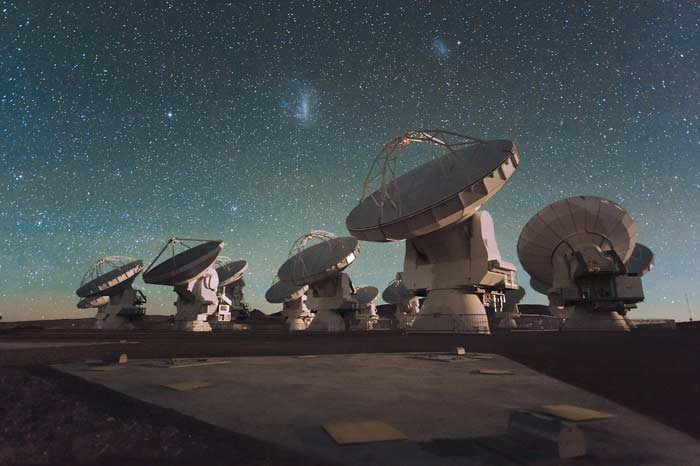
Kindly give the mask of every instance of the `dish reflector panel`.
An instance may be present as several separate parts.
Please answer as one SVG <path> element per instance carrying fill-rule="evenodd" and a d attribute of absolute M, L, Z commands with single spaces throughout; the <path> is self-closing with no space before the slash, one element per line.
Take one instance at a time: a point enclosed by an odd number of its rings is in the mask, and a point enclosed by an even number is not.
<path fill-rule="evenodd" d="M 97 295 L 99 296 L 93 296 L 87 297 L 78 302 L 77 307 L 81 309 L 97 308 L 107 304 L 110 300 L 109 296 L 103 296 Z"/>
<path fill-rule="evenodd" d="M 626 264 L 628 274 L 643 275 L 649 272 L 654 267 L 655 256 L 653 252 L 647 247 L 639 243 L 637 243 L 628 262 Z"/>
<path fill-rule="evenodd" d="M 265 295 L 266 300 L 271 303 L 282 303 L 291 301 L 300 298 L 308 290 L 308 286 L 305 285 L 301 286 L 295 285 L 292 283 L 284 281 L 278 281 L 268 289 Z"/>
<path fill-rule="evenodd" d="M 320 242 L 302 250 L 288 259 L 280 268 L 278 274 L 281 281 L 290 282 L 297 286 L 310 285 L 338 274 L 355 260 L 360 249 L 358 239 L 351 237 L 339 237 Z"/>
<path fill-rule="evenodd" d="M 248 263 L 244 260 L 239 260 L 237 261 L 228 261 L 219 266 L 215 269 L 219 278 L 219 287 L 227 286 L 241 279 L 248 268 Z"/>
<path fill-rule="evenodd" d="M 414 296 L 413 292 L 412 292 L 405 287 L 402 282 L 398 280 L 393 280 L 382 293 L 382 298 L 386 303 L 393 304 L 401 304 L 411 300 Z"/>
<path fill-rule="evenodd" d="M 359 304 L 368 304 L 378 297 L 379 291 L 376 287 L 370 286 L 365 287 L 360 287 L 356 292 L 354 296 Z"/>
<path fill-rule="evenodd" d="M 377 190 L 365 197 L 351 212 L 346 220 L 346 227 L 354 237 L 362 240 L 382 242 L 403 240 L 425 235 L 468 218 L 485 202 L 502 188 L 518 167 L 519 155 L 515 143 L 505 140 L 476 142 L 453 150 L 446 148 L 442 155 L 386 183 Z"/>
<path fill-rule="evenodd" d="M 208 241 L 181 252 L 165 260 L 153 268 L 144 273 L 143 278 L 146 283 L 173 286 L 175 286 L 186 283 L 196 278 L 215 262 L 214 261 L 223 248 L 223 241 Z"/>
<path fill-rule="evenodd" d="M 530 274 L 534 281 L 544 286 L 551 285 L 553 280 L 553 270 L 552 259 L 556 255 L 575 251 L 584 246 L 593 245 L 599 246 L 603 251 L 613 250 L 624 264 L 630 259 L 636 243 L 636 228 L 632 217 L 621 207 L 615 203 L 603 198 L 591 196 L 578 196 L 561 200 L 546 207 L 533 216 L 521 232 L 517 246 L 518 256 L 524 269 Z"/>
<path fill-rule="evenodd" d="M 119 294 L 131 285 L 137 276 L 144 268 L 144 263 L 140 260 L 135 260 L 111 270 L 80 286 L 76 293 L 80 297 L 84 298 L 86 297 L 99 295 L 106 296 L 114 296 Z"/>

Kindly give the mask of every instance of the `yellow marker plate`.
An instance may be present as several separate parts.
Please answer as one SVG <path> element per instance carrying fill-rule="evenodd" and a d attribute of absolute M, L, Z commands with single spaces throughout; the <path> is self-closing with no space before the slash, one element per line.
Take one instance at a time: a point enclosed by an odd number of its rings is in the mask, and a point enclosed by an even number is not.
<path fill-rule="evenodd" d="M 176 383 L 163 385 L 164 387 L 172 389 L 178 391 L 188 391 L 192 390 L 207 387 L 212 385 L 208 382 L 198 381 L 187 381 L 185 382 L 178 382 Z"/>
<path fill-rule="evenodd" d="M 612 414 L 581 407 L 580 406 L 560 404 L 561 405 L 544 405 L 539 408 L 538 411 L 555 417 L 574 422 L 597 420 L 614 418 L 615 416 Z"/>
<path fill-rule="evenodd" d="M 327 424 L 323 426 L 326 431 L 338 445 L 369 443 L 387 441 L 404 440 L 407 438 L 404 434 L 385 422 L 381 421 L 365 421 L 361 422 L 344 422 Z"/>

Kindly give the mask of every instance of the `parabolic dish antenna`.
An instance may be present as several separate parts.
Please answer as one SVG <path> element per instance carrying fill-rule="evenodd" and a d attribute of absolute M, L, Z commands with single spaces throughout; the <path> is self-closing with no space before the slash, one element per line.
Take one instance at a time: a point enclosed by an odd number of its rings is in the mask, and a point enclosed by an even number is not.
<path fill-rule="evenodd" d="M 286 281 L 277 281 L 266 292 L 265 297 L 268 302 L 277 304 L 279 303 L 283 303 L 298 299 L 304 295 L 308 289 L 308 285 L 298 286 Z"/>
<path fill-rule="evenodd" d="M 571 253 L 589 245 L 599 246 L 602 251 L 614 251 L 622 262 L 626 263 L 632 255 L 636 241 L 636 228 L 632 217 L 620 206 L 609 200 L 592 196 L 578 196 L 561 200 L 546 207 L 533 216 L 522 231 L 517 244 L 518 256 L 524 268 L 536 282 L 546 285 L 551 285 L 553 281 L 553 257 Z"/>
<path fill-rule="evenodd" d="M 201 240 L 177 238 L 170 238 L 165 246 L 144 273 L 143 278 L 146 283 L 173 286 L 181 285 L 195 279 L 212 265 L 224 246 L 223 240 Z M 172 247 L 173 255 L 153 268 L 153 265 L 168 247 Z M 174 248 L 177 243 L 189 248 L 175 255 Z M 198 242 L 202 243 L 190 248 L 185 242 Z"/>
<path fill-rule="evenodd" d="M 389 142 L 378 155 L 366 180 L 362 199 L 346 218 L 346 225 L 351 234 L 358 239 L 377 242 L 396 241 L 423 236 L 469 217 L 485 202 L 502 188 L 517 168 L 519 161 L 518 151 L 511 141 L 503 140 L 485 141 L 441 130 L 412 131 Z M 435 147 L 443 151 L 441 155 L 399 176 L 396 171 L 399 156 L 403 149 L 414 143 Z M 369 191 L 375 184 L 380 185 L 374 192 Z"/>
<path fill-rule="evenodd" d="M 519 154 L 514 142 L 506 140 L 487 141 L 443 130 L 410 131 L 384 145 L 374 161 L 364 184 L 362 199 L 346 218 L 346 227 L 353 236 L 361 240 L 380 242 L 407 240 L 402 274 L 404 286 L 415 294 L 426 295 L 422 309 L 410 330 L 417 333 L 490 333 L 484 303 L 497 295 L 502 301 L 503 289 L 518 287 L 515 267 L 502 259 L 496 242 L 493 222 L 487 211 L 477 212 L 480 207 L 506 184 L 519 165 Z M 413 155 L 419 155 L 416 167 Z M 400 161 L 403 173 L 397 172 Z"/>
<path fill-rule="evenodd" d="M 281 281 L 290 282 L 297 286 L 310 285 L 338 274 L 355 260 L 359 251 L 359 241 L 352 237 L 334 237 L 320 242 L 301 250 L 287 260 L 280 268 L 278 274 Z"/>
<path fill-rule="evenodd" d="M 140 319 L 145 313 L 146 297 L 138 290 L 134 289 L 132 285 L 135 279 L 144 269 L 143 261 L 121 256 L 109 256 L 97 260 L 84 276 L 80 286 L 75 293 L 83 299 L 76 306 L 81 309 L 98 308 L 95 318 L 95 328 L 100 329 L 125 330 L 134 328 L 134 321 Z"/>
<path fill-rule="evenodd" d="M 504 312 L 514 312 L 517 308 L 518 303 L 520 303 L 526 294 L 525 290 L 522 286 L 518 286 L 520 287 L 505 290 L 504 295 L 505 295 Z"/>
<path fill-rule="evenodd" d="M 630 258 L 626 264 L 628 274 L 643 275 L 652 270 L 654 266 L 655 255 L 649 248 L 637 242 Z"/>
<path fill-rule="evenodd" d="M 533 278 L 531 276 L 530 281 L 530 285 L 535 291 L 546 295 L 549 287 L 548 286 L 544 284 L 539 282 Z"/>
<path fill-rule="evenodd" d="M 405 287 L 401 281 L 396 279 L 389 283 L 389 284 L 382 294 L 382 298 L 386 303 L 391 304 L 402 304 L 410 300 L 415 296 L 413 292 Z"/>
<path fill-rule="evenodd" d="M 366 286 L 358 288 L 355 294 L 355 298 L 359 305 L 366 305 L 370 303 L 375 300 L 379 293 L 379 291 L 376 287 L 370 286 Z"/>
<path fill-rule="evenodd" d="M 248 268 L 248 264 L 247 261 L 243 260 L 234 261 L 227 257 L 219 256 L 215 262 L 215 269 L 219 278 L 219 288 L 236 282 L 241 279 Z"/>
<path fill-rule="evenodd" d="M 90 296 L 85 298 L 78 302 L 77 307 L 83 309 L 98 308 L 107 304 L 108 304 L 110 299 L 109 296 L 103 296 L 97 295 L 99 296 Z"/>
<path fill-rule="evenodd" d="M 98 260 L 92 268 L 86 273 L 80 286 L 76 292 L 78 296 L 83 298 L 96 295 L 111 296 L 115 296 L 121 293 L 132 284 L 139 273 L 143 270 L 144 266 L 143 261 L 127 257 L 117 256 L 110 256 Z"/>
<path fill-rule="evenodd" d="M 633 219 L 623 208 L 609 200 L 592 196 L 579 196 L 561 200 L 541 210 L 525 225 L 518 242 L 518 255 L 524 268 L 531 276 L 531 282 L 538 291 L 544 291 L 548 297 L 551 313 L 564 318 L 562 330 L 611 331 L 629 331 L 628 325 L 623 317 L 640 302 L 644 300 L 641 276 L 652 268 L 654 255 L 649 249 L 636 243 L 636 231 Z"/>

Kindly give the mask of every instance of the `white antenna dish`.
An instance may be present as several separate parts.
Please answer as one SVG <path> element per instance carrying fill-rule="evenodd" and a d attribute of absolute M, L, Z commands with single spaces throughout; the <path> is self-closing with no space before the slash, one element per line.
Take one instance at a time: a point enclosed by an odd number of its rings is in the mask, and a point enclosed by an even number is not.
<path fill-rule="evenodd" d="M 180 330 L 193 331 L 212 331 L 210 321 L 216 319 L 215 315 L 219 307 L 219 297 L 217 293 L 219 286 L 219 276 L 217 272 L 212 266 L 223 248 L 224 244 L 221 240 L 194 239 L 171 237 L 144 273 L 144 282 L 149 283 L 169 286 L 173 286 L 178 298 L 175 304 L 177 311 L 175 318 L 176 328 Z M 171 251 L 171 257 L 152 267 L 156 262 L 169 247 Z M 187 248 L 183 251 L 176 253 L 176 247 Z M 201 243 L 194 246 L 190 245 L 194 243 Z"/>
<path fill-rule="evenodd" d="M 537 291 L 548 295 L 551 314 L 566 317 L 564 330 L 629 330 L 623 317 L 628 311 L 644 298 L 640 276 L 653 268 L 654 255 L 649 249 L 636 243 L 636 229 L 632 217 L 620 206 L 609 200 L 593 196 L 577 196 L 558 201 L 542 209 L 526 224 L 519 238 L 517 248 L 519 258 L 524 268 L 531 276 L 531 285 Z"/>
<path fill-rule="evenodd" d="M 144 266 L 143 261 L 123 256 L 108 256 L 97 261 L 88 271 L 84 276 L 80 286 L 76 293 L 80 297 L 85 297 L 99 295 L 110 296 L 119 294 L 131 285 L 139 273 L 143 270 Z"/>
<path fill-rule="evenodd" d="M 506 184 L 519 165 L 519 153 L 514 143 L 506 140 L 487 141 L 443 130 L 411 131 L 386 143 L 375 160 L 364 184 L 362 199 L 346 218 L 346 226 L 352 235 L 361 240 L 380 242 L 407 240 L 403 276 L 404 286 L 415 295 L 428 295 L 422 309 L 411 328 L 411 332 L 432 333 L 490 333 L 484 303 L 494 292 L 503 297 L 503 290 L 518 287 L 514 266 L 502 260 L 496 243 L 493 223 L 488 212 L 477 212 L 480 207 Z M 427 161 L 403 174 L 399 174 L 399 162 L 404 162 L 415 151 Z"/>
<path fill-rule="evenodd" d="M 144 268 L 143 261 L 123 256 L 109 256 L 100 259 L 86 272 L 76 293 L 79 297 L 83 298 L 76 306 L 81 309 L 98 308 L 94 327 L 99 329 L 122 330 L 134 328 L 134 320 L 139 319 L 145 314 L 145 308 L 146 298 L 140 290 L 133 289 L 132 285 L 138 274 L 142 272 Z"/>
<path fill-rule="evenodd" d="M 248 269 L 248 263 L 244 260 L 240 260 L 234 261 L 226 256 L 219 256 L 214 263 L 215 269 L 219 278 L 219 287 L 227 286 L 240 280 Z"/>
<path fill-rule="evenodd" d="M 398 273 L 395 279 L 391 281 L 382 294 L 382 298 L 386 303 L 394 305 L 395 309 L 394 314 L 394 318 L 397 323 L 397 328 L 404 329 L 411 327 L 420 309 L 420 302 L 418 296 L 415 295 L 414 292 L 406 288 L 402 280 L 402 274 Z"/>
<path fill-rule="evenodd" d="M 247 316 L 249 311 L 248 305 L 244 301 L 244 294 L 243 290 L 245 283 L 243 276 L 248 269 L 248 263 L 244 260 L 239 260 L 235 261 L 228 257 L 219 255 L 214 262 L 213 266 L 218 276 L 219 284 L 219 310 L 217 314 L 216 328 L 230 328 L 230 322 Z"/>
<path fill-rule="evenodd" d="M 315 230 L 303 235 L 296 239 L 289 251 L 288 257 L 292 257 L 303 250 L 307 248 L 308 244 L 313 241 L 325 241 L 336 238 L 338 237 L 332 233 L 322 230 Z"/>
<path fill-rule="evenodd" d="M 532 217 L 523 229 L 517 244 L 518 256 L 523 266 L 534 279 L 543 284 L 551 284 L 553 280 L 553 257 L 573 252 L 586 245 L 595 245 L 604 251 L 613 250 L 624 264 L 631 257 L 636 241 L 636 229 L 633 219 L 622 207 L 606 199 L 590 196 L 578 196 L 561 200 L 546 207 Z"/>
<path fill-rule="evenodd" d="M 358 303 L 360 307 L 364 307 L 376 299 L 380 291 L 376 287 L 370 286 L 366 286 L 358 288 L 355 294 L 355 298 Z"/>
<path fill-rule="evenodd" d="M 286 281 L 275 280 L 273 284 L 267 291 L 265 295 L 266 300 L 271 303 L 283 305 L 282 314 L 286 319 L 287 325 L 290 332 L 303 331 L 307 330 L 314 317 L 306 305 L 306 293 L 309 289 L 308 285 L 298 286 Z"/>
<path fill-rule="evenodd" d="M 265 297 L 268 302 L 278 304 L 292 301 L 298 299 L 305 294 L 308 289 L 307 285 L 300 286 L 284 281 L 277 281 L 266 292 Z"/>
<path fill-rule="evenodd" d="M 351 237 L 330 237 L 304 249 L 300 249 L 280 267 L 278 274 L 281 281 L 287 281 L 299 286 L 313 284 L 337 275 L 354 262 L 360 249 L 358 240 Z M 302 244 L 308 244 L 308 240 Z"/>
<path fill-rule="evenodd" d="M 317 312 L 315 317 L 308 325 L 308 330 L 313 331 L 339 332 L 347 329 L 345 318 L 354 313 L 354 319 L 346 319 L 356 324 L 349 324 L 350 329 L 370 329 L 377 319 L 374 302 L 379 291 L 371 287 L 355 289 L 344 269 L 354 262 L 360 249 L 358 240 L 352 237 L 337 237 L 331 233 L 319 230 L 315 230 L 298 238 L 294 243 L 290 251 L 290 256 L 278 270 L 279 282 L 274 284 L 266 296 L 272 302 L 300 293 L 296 287 L 308 286 L 307 293 L 309 307 Z M 313 240 L 319 241 L 312 245 Z"/>
<path fill-rule="evenodd" d="M 382 293 L 382 299 L 389 304 L 401 304 L 409 301 L 416 296 L 415 294 L 404 286 L 402 281 L 398 279 L 393 279 Z"/>
<path fill-rule="evenodd" d="M 653 252 L 647 247 L 637 242 L 630 258 L 626 263 L 627 269 L 627 273 L 640 276 L 645 274 L 652 270 L 654 266 L 655 256 Z"/>
<path fill-rule="evenodd" d="M 358 239 L 369 241 L 396 241 L 423 236 L 468 218 L 485 202 L 503 187 L 518 166 L 519 158 L 517 150 L 511 141 L 500 140 L 487 142 L 474 138 L 440 130 L 414 131 L 394 139 L 385 145 L 377 157 L 365 182 L 363 197 L 347 218 L 346 225 L 351 234 Z M 398 177 L 397 170 L 402 151 L 412 144 L 419 144 L 426 149 L 441 148 L 442 155 Z M 375 180 L 379 182 L 379 188 L 373 192 L 367 192 Z"/>
<path fill-rule="evenodd" d="M 171 237 L 167 243 L 144 273 L 143 278 L 146 283 L 174 286 L 184 284 L 195 279 L 212 265 L 224 246 L 223 240 L 206 240 L 190 239 Z M 172 256 L 159 264 L 153 269 L 153 265 L 169 246 L 172 251 Z M 175 255 L 175 245 L 184 245 L 187 249 Z M 200 242 L 198 246 L 191 247 L 187 244 L 193 242 Z"/>
<path fill-rule="evenodd" d="M 78 308 L 82 309 L 99 308 L 109 303 L 109 296 L 101 296 L 90 296 L 82 299 L 77 305 Z"/>

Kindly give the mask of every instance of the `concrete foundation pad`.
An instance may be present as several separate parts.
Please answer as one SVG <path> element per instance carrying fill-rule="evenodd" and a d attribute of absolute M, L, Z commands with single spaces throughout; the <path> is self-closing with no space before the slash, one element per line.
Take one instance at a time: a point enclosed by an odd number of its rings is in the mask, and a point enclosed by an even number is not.
<path fill-rule="evenodd" d="M 43 348 L 49 349 L 52 348 L 78 347 L 87 346 L 96 346 L 120 344 L 138 344 L 138 342 L 124 341 L 121 342 L 117 341 L 111 341 L 79 342 L 43 342 L 35 341 L 29 342 L 13 341 L 11 342 L 0 342 L 0 350 L 38 349 Z"/>
<path fill-rule="evenodd" d="M 226 358 L 228 364 L 185 367 L 175 372 L 156 365 L 154 361 L 131 361 L 116 372 L 89 372 L 80 364 L 59 365 L 59 369 L 150 403 L 170 408 L 212 424 L 302 451 L 312 452 L 337 464 L 374 465 L 569 464 L 563 461 L 525 452 L 507 438 L 508 420 L 512 410 L 533 410 L 544 405 L 574 405 L 613 414 L 614 418 L 576 424 L 586 436 L 588 456 L 574 460 L 576 465 L 639 464 L 670 465 L 691 464 L 700 458 L 700 443 L 691 437 L 605 399 L 538 373 L 501 356 L 490 355 L 488 360 L 473 360 L 467 364 L 443 364 L 419 358 L 414 354 L 378 354 L 324 355 L 312 358 L 284 356 Z M 405 435 L 408 440 L 338 446 L 322 427 L 327 424 L 361 422 L 382 421 Z M 205 381 L 211 385 L 180 393 L 163 386 L 184 381 Z M 485 376 L 473 372 L 480 369 L 508 371 L 513 373 L 506 377 Z"/>

